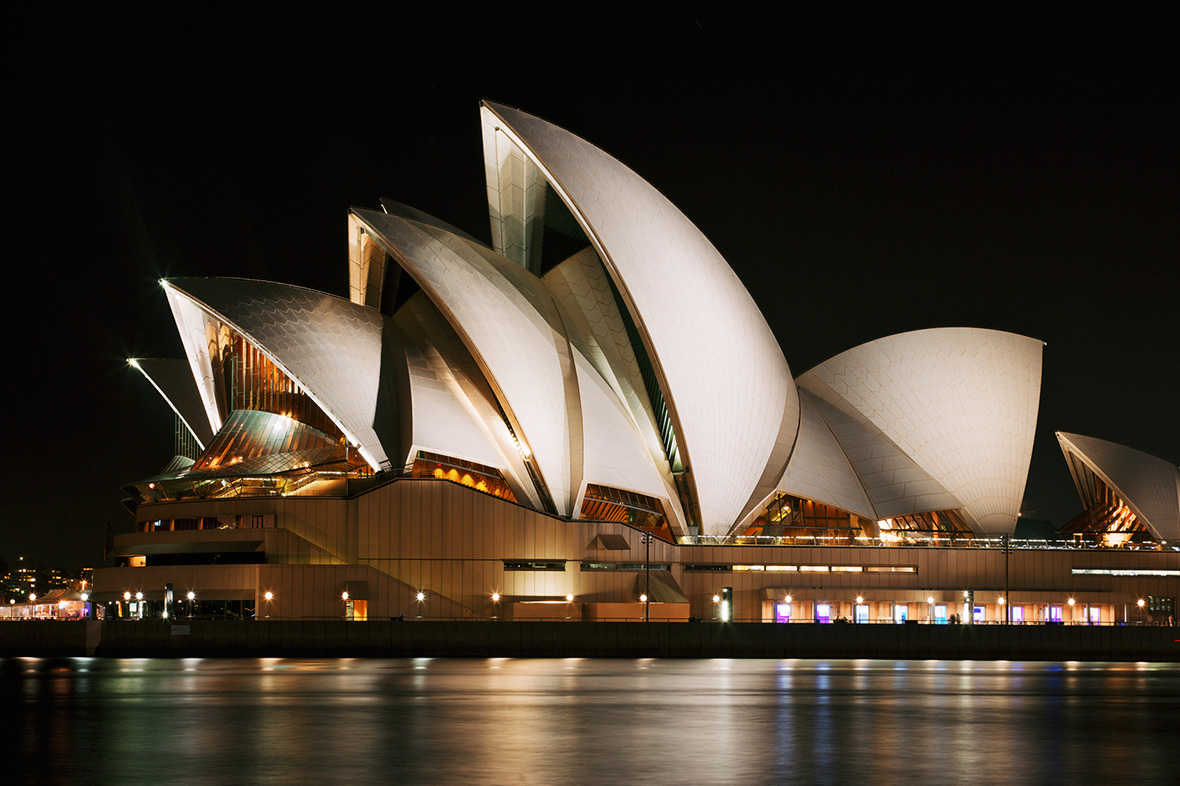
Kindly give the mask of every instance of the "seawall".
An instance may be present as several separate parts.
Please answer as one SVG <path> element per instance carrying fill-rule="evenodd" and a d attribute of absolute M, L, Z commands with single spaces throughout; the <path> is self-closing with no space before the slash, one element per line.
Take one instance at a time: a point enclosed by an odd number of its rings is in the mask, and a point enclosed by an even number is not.
<path fill-rule="evenodd" d="M 920 659 L 964 660 L 1137 661 L 1180 662 L 1180 627 L 1120 626 L 976 626 L 720 623 L 380 621 L 372 622 L 274 620 L 270 621 L 192 621 L 176 625 L 157 622 L 20 622 L 0 624 L 0 657 L 62 657 L 91 655 L 105 657 L 574 657 Z"/>

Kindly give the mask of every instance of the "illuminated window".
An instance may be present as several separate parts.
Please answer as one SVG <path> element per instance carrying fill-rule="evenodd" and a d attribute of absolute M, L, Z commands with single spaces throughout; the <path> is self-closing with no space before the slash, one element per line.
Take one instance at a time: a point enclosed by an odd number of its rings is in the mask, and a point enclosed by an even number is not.
<path fill-rule="evenodd" d="M 654 530 L 668 527 L 662 503 L 658 499 L 626 490 L 588 483 L 583 500 L 580 518 L 584 520 L 612 521 L 624 523 L 646 530 Z"/>
<path fill-rule="evenodd" d="M 1104 568 L 1100 569 L 1096 568 L 1073 568 L 1070 572 L 1074 575 L 1099 575 L 1122 576 L 1180 576 L 1180 570 L 1160 569 L 1126 569 Z"/>
<path fill-rule="evenodd" d="M 432 453 L 419 450 L 411 471 L 411 476 L 415 478 L 433 478 L 451 481 L 490 495 L 516 502 L 516 498 L 500 472 L 495 468 L 457 458 Z"/>
<path fill-rule="evenodd" d="M 565 571 L 565 561 L 541 562 L 509 561 L 504 561 L 503 566 L 505 571 Z"/>

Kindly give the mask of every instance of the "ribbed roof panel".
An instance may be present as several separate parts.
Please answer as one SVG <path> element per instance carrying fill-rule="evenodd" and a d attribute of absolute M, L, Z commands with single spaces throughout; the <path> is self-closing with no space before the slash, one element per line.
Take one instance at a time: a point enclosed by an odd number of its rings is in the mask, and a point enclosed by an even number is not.
<path fill-rule="evenodd" d="M 798 428 L 798 397 L 783 353 L 749 293 L 715 248 L 681 212 L 649 184 L 617 160 L 573 134 L 536 117 L 502 105 L 485 103 L 482 110 L 486 150 L 488 131 L 507 134 L 537 164 L 580 222 L 597 249 L 639 328 L 677 426 L 680 450 L 687 455 L 701 510 L 703 532 L 714 534 L 728 533 L 769 470 L 777 480 L 785 466 Z M 780 466 L 770 467 L 773 453 Z"/>
<path fill-rule="evenodd" d="M 378 311 L 321 292 L 283 284 L 241 279 L 212 278 L 208 279 L 175 279 L 167 282 L 169 288 L 235 328 L 300 385 L 357 447 L 376 470 L 389 463 L 386 451 L 373 427 L 381 372 L 382 317 Z"/>

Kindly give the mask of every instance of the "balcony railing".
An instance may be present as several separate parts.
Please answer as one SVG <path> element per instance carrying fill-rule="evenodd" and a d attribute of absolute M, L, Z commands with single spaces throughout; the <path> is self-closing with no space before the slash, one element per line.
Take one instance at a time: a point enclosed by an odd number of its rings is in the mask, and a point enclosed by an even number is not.
<path fill-rule="evenodd" d="M 938 548 L 1003 550 L 1004 539 L 996 537 L 964 537 L 903 535 L 899 533 L 894 539 L 884 540 L 867 536 L 736 536 L 691 535 L 679 537 L 677 543 L 681 546 L 793 547 L 812 546 L 858 548 Z M 1108 545 L 1098 540 L 1077 539 L 1013 539 L 1007 541 L 1010 550 L 1072 550 L 1135 551 L 1180 551 L 1180 545 L 1150 541 L 1130 542 Z"/>

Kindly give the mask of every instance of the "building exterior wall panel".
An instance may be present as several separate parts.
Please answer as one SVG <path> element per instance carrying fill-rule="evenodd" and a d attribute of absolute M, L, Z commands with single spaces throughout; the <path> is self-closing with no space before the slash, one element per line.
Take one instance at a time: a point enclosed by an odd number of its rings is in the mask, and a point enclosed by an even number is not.
<path fill-rule="evenodd" d="M 142 583 L 193 581 L 213 588 L 253 587 L 260 599 L 266 582 L 277 587 L 272 613 L 330 617 L 341 612 L 338 585 L 348 577 L 368 576 L 371 618 L 418 614 L 413 592 L 427 592 L 426 615 L 442 616 L 440 608 L 462 617 L 466 608 L 490 617 L 492 591 L 514 600 L 574 594 L 577 602 L 634 602 L 635 570 L 581 571 L 581 561 L 643 563 L 644 553 L 639 531 L 620 524 L 560 520 L 443 480 L 402 480 L 352 499 L 216 500 L 216 504 L 181 502 L 141 506 L 137 516 L 142 521 L 190 516 L 197 510 L 224 515 L 261 511 L 329 541 L 345 542 L 348 534 L 331 533 L 332 528 L 385 531 L 395 548 L 384 552 L 365 545 L 362 565 L 317 566 L 305 563 L 334 558 L 301 551 L 301 534 L 281 526 L 271 530 L 185 531 L 120 535 L 116 545 L 263 537 L 267 548 L 296 565 L 192 566 L 107 569 L 95 578 L 105 592 L 121 592 L 129 576 Z M 658 540 L 651 545 L 651 562 L 671 565 L 695 617 L 713 617 L 712 595 L 726 585 L 735 588 L 735 618 L 763 619 L 770 598 L 790 593 L 813 614 L 815 602 L 842 603 L 847 616 L 858 592 L 875 605 L 872 617 L 889 616 L 883 602 L 910 603 L 924 619 L 929 593 L 953 608 L 962 589 L 973 589 L 993 620 L 1004 585 L 1004 554 L 999 549 L 866 546 L 842 547 L 678 547 Z M 1105 549 L 1013 549 L 1007 558 L 1012 601 L 1062 605 L 1071 594 L 1080 603 L 1101 604 L 1104 616 L 1121 619 L 1139 596 L 1180 597 L 1180 577 L 1073 575 L 1072 568 L 1180 571 L 1180 552 L 1134 552 Z M 783 571 L 684 571 L 684 564 L 917 566 L 917 573 L 810 573 Z M 503 570 L 504 561 L 565 562 L 563 571 Z M 629 549 L 605 552 L 590 547 L 598 534 L 623 535 Z M 383 521 L 363 521 L 385 510 L 405 510 L 408 514 Z M 510 615 L 508 603 L 501 602 L 499 617 Z"/>

